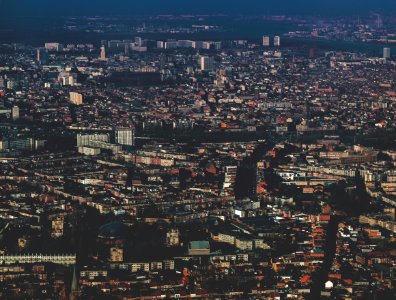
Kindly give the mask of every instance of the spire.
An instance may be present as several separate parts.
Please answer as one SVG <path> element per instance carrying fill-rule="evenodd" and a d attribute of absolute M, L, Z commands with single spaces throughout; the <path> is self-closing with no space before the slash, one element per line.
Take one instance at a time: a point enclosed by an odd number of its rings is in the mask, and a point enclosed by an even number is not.
<path fill-rule="evenodd" d="M 71 283 L 70 297 L 69 298 L 70 300 L 74 300 L 77 294 L 79 289 L 78 286 L 77 274 L 76 269 L 76 265 L 74 265 L 73 270 L 73 275 Z"/>

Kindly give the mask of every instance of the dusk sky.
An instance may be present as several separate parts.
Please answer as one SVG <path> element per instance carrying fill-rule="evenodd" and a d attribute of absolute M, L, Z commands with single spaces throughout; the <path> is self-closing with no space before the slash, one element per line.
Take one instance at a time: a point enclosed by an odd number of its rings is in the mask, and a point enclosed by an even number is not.
<path fill-rule="evenodd" d="M 395 0 L 319 0 L 283 0 L 277 1 L 255 0 L 202 0 L 198 1 L 186 0 L 147 0 L 143 1 L 129 0 L 70 0 L 61 2 L 50 0 L 0 0 L 2 4 L 1 12 L 9 16 L 16 15 L 35 15 L 58 14 L 62 15 L 66 14 L 70 15 L 79 14 L 117 14 L 154 13 L 249 13 L 253 12 L 258 13 L 299 13 L 340 14 L 338 15 L 369 13 L 373 11 L 394 11 L 395 7 Z"/>

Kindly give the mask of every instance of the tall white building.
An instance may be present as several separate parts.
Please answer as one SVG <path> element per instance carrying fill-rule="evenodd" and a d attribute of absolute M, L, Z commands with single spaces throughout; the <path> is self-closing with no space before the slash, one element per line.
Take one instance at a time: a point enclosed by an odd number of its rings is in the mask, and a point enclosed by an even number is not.
<path fill-rule="evenodd" d="M 383 48 L 383 58 L 386 59 L 390 59 L 391 55 L 391 49 L 387 47 Z"/>
<path fill-rule="evenodd" d="M 157 41 L 157 48 L 159 49 L 163 49 L 164 47 L 164 42 L 162 41 Z"/>
<path fill-rule="evenodd" d="M 143 46 L 143 39 L 140 37 L 135 37 L 135 45 L 140 47 Z"/>
<path fill-rule="evenodd" d="M 43 48 L 38 48 L 37 51 L 37 61 L 42 64 L 43 64 L 47 63 L 48 55 L 47 51 L 48 51 L 47 49 Z"/>
<path fill-rule="evenodd" d="M 275 36 L 274 39 L 274 46 L 279 47 L 281 45 L 281 41 L 280 36 Z"/>
<path fill-rule="evenodd" d="M 11 116 L 13 120 L 15 120 L 19 119 L 20 115 L 19 107 L 18 106 L 14 106 L 12 107 Z"/>
<path fill-rule="evenodd" d="M 134 128 L 116 128 L 115 131 L 115 140 L 116 144 L 129 146 L 133 146 L 134 144 L 135 136 L 134 132 Z"/>
<path fill-rule="evenodd" d="M 73 86 L 74 84 L 74 78 L 71 76 L 66 76 L 62 77 L 62 84 L 65 86 Z"/>
<path fill-rule="evenodd" d="M 198 49 L 210 50 L 212 43 L 215 48 L 219 46 L 221 50 L 221 42 L 217 42 L 201 41 L 196 41 L 194 46 L 197 50 Z M 217 43 L 217 46 L 216 45 Z"/>
<path fill-rule="evenodd" d="M 201 56 L 200 59 L 200 66 L 202 71 L 211 71 L 215 69 L 214 57 L 205 56 Z"/>
<path fill-rule="evenodd" d="M 106 51 L 104 46 L 101 47 L 100 56 L 100 60 L 104 60 L 102 61 L 106 60 Z"/>
<path fill-rule="evenodd" d="M 101 142 L 107 142 L 107 144 L 110 140 L 110 136 L 107 134 L 78 134 L 77 137 L 77 147 L 91 146 L 91 143 L 94 142 L 98 141 Z"/>
<path fill-rule="evenodd" d="M 63 51 L 64 47 L 63 44 L 57 43 L 45 43 L 45 49 L 49 50 L 50 51 Z"/>
<path fill-rule="evenodd" d="M 169 40 L 165 42 L 164 47 L 166 49 L 175 49 L 179 46 L 178 45 L 177 41 L 173 40 Z"/>
<path fill-rule="evenodd" d="M 189 40 L 178 40 L 177 42 L 177 46 L 180 48 L 195 48 L 196 46 L 196 45 L 195 41 Z"/>
<path fill-rule="evenodd" d="M 263 44 L 262 42 L 263 46 L 267 47 L 270 46 L 270 37 L 268 36 L 263 36 Z"/>
<path fill-rule="evenodd" d="M 75 92 L 70 92 L 70 102 L 75 105 L 82 105 L 83 103 L 83 95 Z"/>
<path fill-rule="evenodd" d="M 217 50 L 221 50 L 222 48 L 222 42 L 220 41 L 216 41 L 218 42 L 213 42 L 214 49 Z"/>

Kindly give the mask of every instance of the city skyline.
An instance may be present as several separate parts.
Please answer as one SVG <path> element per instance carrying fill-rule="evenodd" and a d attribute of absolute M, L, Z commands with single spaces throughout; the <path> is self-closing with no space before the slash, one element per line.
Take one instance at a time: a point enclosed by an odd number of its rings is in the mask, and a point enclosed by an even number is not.
<path fill-rule="evenodd" d="M 272 300 L 395 300 L 396 295 L 396 0 L 361 1 L 353 0 L 318 1 L 156 0 L 136 1 L 72 0 L 61 2 L 45 0 L 0 0 L 0 299 L 119 300 L 189 299 Z"/>

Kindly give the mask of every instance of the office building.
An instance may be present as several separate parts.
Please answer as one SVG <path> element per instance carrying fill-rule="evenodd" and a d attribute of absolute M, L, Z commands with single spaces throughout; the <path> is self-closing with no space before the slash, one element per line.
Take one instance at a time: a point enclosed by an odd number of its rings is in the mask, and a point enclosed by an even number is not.
<path fill-rule="evenodd" d="M 179 231 L 178 229 L 172 228 L 166 234 L 166 246 L 169 247 L 173 247 L 178 246 L 180 242 Z"/>
<path fill-rule="evenodd" d="M 22 264 L 33 264 L 38 263 L 42 264 L 49 263 L 57 265 L 62 265 L 71 266 L 76 264 L 76 255 L 74 254 L 57 255 L 47 254 L 20 254 L 18 255 L 2 255 L 0 258 L 3 264 L 7 265 L 19 263 Z"/>
<path fill-rule="evenodd" d="M 202 45 L 202 49 L 206 50 L 210 50 L 211 46 L 211 43 L 209 42 L 203 42 Z"/>
<path fill-rule="evenodd" d="M 124 252 L 122 248 L 117 248 L 113 247 L 111 248 L 110 249 L 110 261 L 113 262 L 122 262 L 124 259 Z"/>
<path fill-rule="evenodd" d="M 163 70 L 165 68 L 167 61 L 167 57 L 163 54 L 161 54 L 159 60 L 160 65 L 160 69 Z"/>
<path fill-rule="evenodd" d="M 6 151 L 9 147 L 9 143 L 8 140 L 0 140 L 0 152 Z"/>
<path fill-rule="evenodd" d="M 128 146 L 133 146 L 134 144 L 135 135 L 134 134 L 134 128 L 116 128 L 115 131 L 115 140 L 116 144 Z"/>
<path fill-rule="evenodd" d="M 19 107 L 17 106 L 13 106 L 11 113 L 11 116 L 13 120 L 15 120 L 19 119 L 20 115 Z"/>
<path fill-rule="evenodd" d="M 180 40 L 178 41 L 177 42 L 177 46 L 180 48 L 195 48 L 195 42 L 190 40 Z"/>
<path fill-rule="evenodd" d="M 157 41 L 157 48 L 159 49 L 163 49 L 164 47 L 164 42 L 162 41 Z"/>
<path fill-rule="evenodd" d="M 31 138 L 20 138 L 22 139 L 10 140 L 9 143 L 9 149 L 14 150 L 28 151 L 32 151 L 34 148 L 34 140 Z"/>
<path fill-rule="evenodd" d="M 391 55 L 391 49 L 387 47 L 383 48 L 383 58 L 386 59 L 390 59 Z"/>
<path fill-rule="evenodd" d="M 279 47 L 281 45 L 281 41 L 280 36 L 275 36 L 274 39 L 274 46 Z"/>
<path fill-rule="evenodd" d="M 213 42 L 213 46 L 215 50 L 221 50 L 222 48 L 222 42 L 220 41 L 216 42 Z"/>
<path fill-rule="evenodd" d="M 262 43 L 264 47 L 269 47 L 270 45 L 270 37 L 268 36 L 263 36 L 263 40 Z"/>
<path fill-rule="evenodd" d="M 165 41 L 164 48 L 167 49 L 176 49 L 178 45 L 177 41 L 171 40 L 166 42 Z"/>
<path fill-rule="evenodd" d="M 83 95 L 75 92 L 70 92 L 70 102 L 75 105 L 82 105 L 83 103 Z"/>
<path fill-rule="evenodd" d="M 51 220 L 52 226 L 51 237 L 55 238 L 59 238 L 63 236 L 64 232 L 64 219 L 62 216 L 58 216 Z"/>
<path fill-rule="evenodd" d="M 139 47 L 143 46 L 143 39 L 140 37 L 135 37 L 135 45 Z"/>
<path fill-rule="evenodd" d="M 50 51 L 63 51 L 64 47 L 63 44 L 57 43 L 45 43 L 45 49 L 49 50 Z"/>
<path fill-rule="evenodd" d="M 132 51 L 141 52 L 145 52 L 147 51 L 147 47 L 145 46 L 138 46 L 134 44 L 132 44 L 131 49 Z"/>
<path fill-rule="evenodd" d="M 199 61 L 200 65 L 202 71 L 211 71 L 215 69 L 215 67 L 214 58 L 212 57 L 205 56 L 201 56 Z"/>
<path fill-rule="evenodd" d="M 210 255 L 210 245 L 208 241 L 191 241 L 188 245 L 188 255 L 194 256 L 197 255 Z"/>
<path fill-rule="evenodd" d="M 73 76 L 66 76 L 62 77 L 62 82 L 63 86 L 73 86 L 74 84 L 74 80 Z"/>
<path fill-rule="evenodd" d="M 107 60 L 106 59 L 106 51 L 104 46 L 101 46 L 100 57 L 99 59 L 103 61 Z"/>
<path fill-rule="evenodd" d="M 206 42 L 200 41 L 196 41 L 195 44 L 195 49 L 204 49 L 204 43 Z"/>
<path fill-rule="evenodd" d="M 41 64 L 43 65 L 47 63 L 48 59 L 48 50 L 44 48 L 38 48 L 37 51 L 37 61 Z"/>
<path fill-rule="evenodd" d="M 107 134 L 78 134 L 77 137 L 77 147 L 91 146 L 92 143 L 96 141 L 100 142 L 104 142 L 108 143 L 110 140 L 110 136 Z"/>
<path fill-rule="evenodd" d="M 6 84 L 7 89 L 10 89 L 11 90 L 15 88 L 16 86 L 15 82 L 12 80 L 8 80 Z"/>

